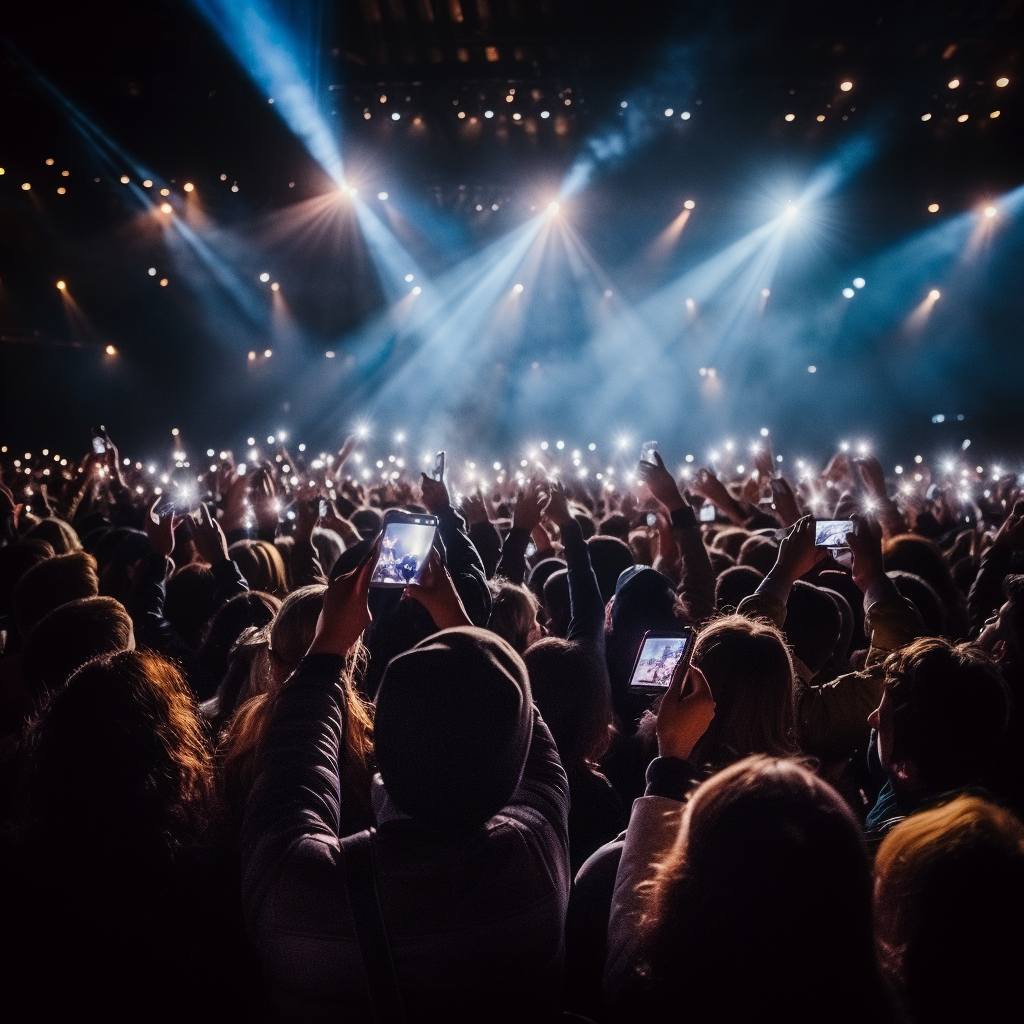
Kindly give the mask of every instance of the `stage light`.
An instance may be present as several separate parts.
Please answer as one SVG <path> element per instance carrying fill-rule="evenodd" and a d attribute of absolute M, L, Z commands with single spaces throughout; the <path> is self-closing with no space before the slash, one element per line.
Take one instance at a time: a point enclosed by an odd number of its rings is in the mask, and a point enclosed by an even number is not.
<path fill-rule="evenodd" d="M 110 356 L 114 356 L 116 353 L 116 348 L 112 344 L 108 344 L 105 348 L 105 353 Z"/>
<path fill-rule="evenodd" d="M 995 82 L 996 86 L 1001 88 L 1006 87 L 1009 83 L 1009 79 L 1006 77 L 999 77 Z"/>
<path fill-rule="evenodd" d="M 31 189 L 31 184 L 27 182 L 26 182 L 21 185 L 21 189 L 25 191 L 27 191 Z"/>
<path fill-rule="evenodd" d="M 991 218 L 995 217 L 998 211 L 996 207 L 990 205 L 986 207 L 983 211 L 986 217 Z"/>
<path fill-rule="evenodd" d="M 66 289 L 66 283 L 62 280 L 58 280 L 56 286 L 58 290 L 63 291 Z"/>
<path fill-rule="evenodd" d="M 929 213 L 936 213 L 939 211 L 940 207 L 938 203 L 931 203 L 927 208 Z"/>
<path fill-rule="evenodd" d="M 696 306 L 695 300 L 691 297 L 689 297 L 685 300 L 685 304 L 688 311 L 692 312 L 695 310 Z"/>
<path fill-rule="evenodd" d="M 860 277 L 856 277 L 852 282 L 855 288 L 861 289 L 865 287 L 866 282 L 864 278 Z"/>
<path fill-rule="evenodd" d="M 853 85 L 852 81 L 846 80 L 840 83 L 840 87 L 841 91 L 847 92 L 852 91 Z"/>
<path fill-rule="evenodd" d="M 931 289 L 928 294 L 928 298 L 932 301 L 937 301 L 941 296 L 941 292 L 937 289 Z"/>
<path fill-rule="evenodd" d="M 674 111 L 672 108 L 669 108 L 665 109 L 664 114 L 666 117 L 670 117 L 674 115 Z"/>
<path fill-rule="evenodd" d="M 613 291 L 610 289 L 605 289 L 604 292 L 604 296 L 605 298 L 609 298 L 613 297 Z"/>
<path fill-rule="evenodd" d="M 265 350 L 264 351 L 264 357 L 267 358 L 271 358 L 273 353 L 271 349 L 267 349 Z"/>
<path fill-rule="evenodd" d="M 160 195 L 165 197 L 170 195 L 170 190 L 166 188 L 164 188 L 160 190 Z"/>
<path fill-rule="evenodd" d="M 995 110 L 990 113 L 990 118 L 994 119 L 999 117 L 1001 112 L 1000 110 Z"/>
<path fill-rule="evenodd" d="M 490 119 L 494 117 L 494 113 L 492 110 L 488 110 L 484 112 L 484 117 L 488 119 Z"/>
<path fill-rule="evenodd" d="M 378 193 L 377 198 L 381 201 L 386 201 L 388 198 L 388 194 L 385 190 Z"/>
<path fill-rule="evenodd" d="M 512 291 L 516 294 L 520 294 L 523 290 L 523 285 L 520 283 L 516 283 L 513 287 Z"/>
<path fill-rule="evenodd" d="M 553 201 L 548 205 L 548 214 L 552 216 L 558 213 L 560 209 L 560 203 Z"/>
<path fill-rule="evenodd" d="M 853 298 L 855 294 L 854 288 L 849 287 L 845 287 L 842 291 L 843 296 L 848 299 Z"/>
<path fill-rule="evenodd" d="M 422 290 L 423 289 L 419 286 L 415 286 L 412 290 L 412 295 L 417 295 L 421 294 Z"/>
<path fill-rule="evenodd" d="M 151 188 L 153 184 L 152 180 L 146 178 L 142 183 L 143 187 L 147 188 Z"/>
<path fill-rule="evenodd" d="M 548 119 L 550 116 L 550 112 L 545 110 L 540 112 L 540 117 L 543 119 Z"/>
<path fill-rule="evenodd" d="M 686 120 L 690 119 L 691 115 L 690 111 L 685 111 L 680 115 L 681 119 Z"/>
<path fill-rule="evenodd" d="M 691 210 L 695 208 L 695 203 L 693 199 L 689 199 L 684 202 L 683 207 L 687 210 Z"/>
<path fill-rule="evenodd" d="M 160 211 L 166 215 L 172 213 L 172 208 L 170 204 L 165 202 L 160 207 Z"/>
<path fill-rule="evenodd" d="M 414 279 L 414 275 L 411 273 L 406 274 L 404 279 L 407 283 L 411 283 Z"/>
<path fill-rule="evenodd" d="M 798 206 L 791 200 L 787 204 L 784 215 L 788 218 L 793 218 L 798 214 L 799 210 Z"/>
<path fill-rule="evenodd" d="M 766 287 L 761 289 L 760 294 L 762 298 L 768 298 L 770 295 L 770 289 Z"/>
<path fill-rule="evenodd" d="M 921 121 L 925 122 L 929 121 L 932 117 L 932 113 L 926 113 L 921 116 Z"/>
<path fill-rule="evenodd" d="M 785 115 L 785 121 L 790 122 L 795 121 L 795 114 L 791 113 Z"/>
<path fill-rule="evenodd" d="M 264 272 L 259 275 L 260 281 L 265 283 L 270 280 L 270 275 L 268 272 Z"/>
<path fill-rule="evenodd" d="M 190 182 L 186 182 L 183 186 L 183 190 L 188 193 L 191 193 L 194 189 L 194 185 Z"/>
<path fill-rule="evenodd" d="M 256 352 L 251 350 L 248 353 L 248 357 L 249 361 L 254 361 L 256 357 Z"/>
<path fill-rule="evenodd" d="M 816 365 L 809 365 L 807 368 L 807 373 L 813 374 L 817 372 L 817 368 Z"/>

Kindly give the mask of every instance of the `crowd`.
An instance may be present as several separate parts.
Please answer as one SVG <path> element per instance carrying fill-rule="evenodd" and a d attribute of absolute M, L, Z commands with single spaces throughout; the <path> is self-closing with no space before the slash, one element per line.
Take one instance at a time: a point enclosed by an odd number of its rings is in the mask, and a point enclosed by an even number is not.
<path fill-rule="evenodd" d="M 1024 497 L 1015 477 L 958 464 L 887 479 L 877 458 L 840 451 L 822 471 L 787 480 L 766 444 L 748 472 L 721 478 L 708 468 L 675 477 L 657 452 L 614 480 L 563 474 L 539 462 L 459 494 L 441 474 L 355 473 L 356 438 L 332 458 L 276 453 L 242 468 L 226 451 L 201 474 L 179 463 L 162 478 L 125 459 L 104 432 L 77 466 L 45 457 L 0 462 L 0 846 L 6 1007 L 44 1021 L 89 1010 L 109 1019 L 656 1021 L 676 1019 L 924 1022 L 1005 1019 L 1017 1003 L 1024 944 Z M 371 587 L 384 513 L 393 507 L 437 517 L 437 538 L 420 582 L 404 587 Z M 628 686 L 645 633 L 693 628 L 691 651 L 660 698 Z M 851 521 L 845 546 L 815 546 L 815 518 Z"/>

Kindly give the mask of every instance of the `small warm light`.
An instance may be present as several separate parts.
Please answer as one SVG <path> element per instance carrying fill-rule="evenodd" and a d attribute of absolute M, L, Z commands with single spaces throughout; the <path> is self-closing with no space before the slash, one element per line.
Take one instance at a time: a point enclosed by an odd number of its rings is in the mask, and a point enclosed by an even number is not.
<path fill-rule="evenodd" d="M 991 218 L 995 217 L 998 211 L 996 207 L 990 205 L 986 207 L 983 211 L 986 217 Z"/>
<path fill-rule="evenodd" d="M 144 187 L 148 188 L 152 187 L 153 183 L 151 179 L 147 179 L 142 182 L 143 186 Z"/>
<path fill-rule="evenodd" d="M 522 115 L 520 113 L 516 112 L 517 113 L 513 113 L 512 117 L 514 121 L 518 121 L 521 120 Z"/>
<path fill-rule="evenodd" d="M 921 116 L 921 121 L 925 122 L 929 121 L 932 117 L 932 113 L 926 113 Z"/>
<path fill-rule="evenodd" d="M 52 166 L 54 163 L 54 159 L 52 158 L 48 158 L 44 161 L 47 166 Z"/>
<path fill-rule="evenodd" d="M 821 114 L 820 114 L 816 116 L 816 120 L 819 122 L 823 122 L 825 120 L 825 116 Z"/>
<path fill-rule="evenodd" d="M 928 292 L 928 297 L 932 302 L 937 301 L 941 296 L 941 292 L 937 289 L 933 289 Z"/>
<path fill-rule="evenodd" d="M 183 186 L 183 190 L 188 193 L 192 192 L 194 189 L 194 184 L 190 182 L 186 182 Z"/>
<path fill-rule="evenodd" d="M 269 282 L 270 278 L 269 272 L 264 272 L 260 274 L 259 279 L 261 282 L 265 283 Z"/>
<path fill-rule="evenodd" d="M 272 357 L 272 353 L 273 354 L 271 349 L 266 349 L 264 352 L 264 358 L 268 358 Z"/>
<path fill-rule="evenodd" d="M 120 178 L 120 182 L 123 184 L 127 184 L 131 181 L 128 175 L 122 175 Z"/>
<path fill-rule="evenodd" d="M 172 436 L 179 436 L 180 430 L 179 432 L 179 428 L 172 428 L 171 432 Z"/>
<path fill-rule="evenodd" d="M 271 290 L 275 292 L 279 291 L 280 287 L 279 282 L 271 282 Z"/>
<path fill-rule="evenodd" d="M 939 211 L 940 207 L 938 203 L 931 203 L 927 208 L 929 213 L 936 213 Z"/>
<path fill-rule="evenodd" d="M 855 277 L 852 282 L 855 288 L 860 289 L 865 287 L 866 283 L 865 279 L 861 277 Z"/>
<path fill-rule="evenodd" d="M 695 209 L 695 201 L 691 199 L 687 199 L 683 204 L 685 209 L 690 210 Z"/>
<path fill-rule="evenodd" d="M 785 121 L 790 122 L 795 121 L 795 114 L 791 113 L 785 115 Z"/>
<path fill-rule="evenodd" d="M 459 111 L 457 115 L 458 119 L 465 119 L 466 115 L 465 111 Z"/>
<path fill-rule="evenodd" d="M 63 177 L 67 177 L 71 175 L 69 170 L 63 170 L 61 173 Z"/>
<path fill-rule="evenodd" d="M 169 196 L 170 192 L 170 190 L 166 188 L 164 188 L 160 190 L 160 195 L 163 196 Z"/>
<path fill-rule="evenodd" d="M 24 182 L 21 186 L 21 190 L 27 191 L 31 189 L 31 184 L 28 182 Z"/>
<path fill-rule="evenodd" d="M 955 89 L 959 87 L 961 83 L 958 78 L 954 78 L 948 82 L 948 88 Z"/>
<path fill-rule="evenodd" d="M 113 356 L 116 354 L 116 348 L 112 344 L 108 344 L 105 348 L 106 355 Z"/>
<path fill-rule="evenodd" d="M 159 283 L 161 287 L 167 287 L 169 283 L 169 278 L 161 278 Z"/>
<path fill-rule="evenodd" d="M 379 98 L 379 102 L 383 104 L 387 102 L 387 96 L 383 93 Z"/>
<path fill-rule="evenodd" d="M 62 195 L 66 194 L 66 188 L 62 187 L 60 187 L 56 190 L 58 195 Z"/>
<path fill-rule="evenodd" d="M 256 352 L 254 351 L 249 351 L 248 353 L 248 357 L 249 361 L 254 361 L 256 358 Z"/>
<path fill-rule="evenodd" d="M 990 118 L 994 119 L 999 117 L 1001 112 L 1000 110 L 995 110 L 990 113 Z"/>
<path fill-rule="evenodd" d="M 968 114 L 964 113 L 964 114 L 959 115 L 957 119 L 958 123 L 962 123 L 966 122 L 969 118 Z"/>
<path fill-rule="evenodd" d="M 995 82 L 996 86 L 1002 88 L 1006 87 L 1009 83 L 1009 79 L 1006 77 L 1000 77 Z"/>
<path fill-rule="evenodd" d="M 381 201 L 386 201 L 389 196 L 386 191 L 382 191 L 378 193 L 377 198 Z"/>
<path fill-rule="evenodd" d="M 848 299 L 854 298 L 855 293 L 854 289 L 850 287 L 845 287 L 842 291 L 843 296 Z"/>
<path fill-rule="evenodd" d="M 847 92 L 852 91 L 853 85 L 852 81 L 846 80 L 840 83 L 840 87 L 841 91 Z"/>
<path fill-rule="evenodd" d="M 165 214 L 170 214 L 172 211 L 172 206 L 168 203 L 164 202 L 160 207 L 161 212 Z"/>
<path fill-rule="evenodd" d="M 63 291 L 66 289 L 66 283 L 62 280 L 58 280 L 56 284 L 57 289 Z"/>
<path fill-rule="evenodd" d="M 524 287 L 521 283 L 516 283 L 512 289 L 514 293 L 518 294 L 522 292 Z"/>

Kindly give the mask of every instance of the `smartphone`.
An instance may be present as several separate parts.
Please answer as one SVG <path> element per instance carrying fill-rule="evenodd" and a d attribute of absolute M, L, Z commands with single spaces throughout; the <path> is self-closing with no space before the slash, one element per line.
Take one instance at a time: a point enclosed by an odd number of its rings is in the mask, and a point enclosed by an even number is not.
<path fill-rule="evenodd" d="M 443 481 L 445 466 L 445 451 L 439 451 L 436 455 L 434 462 L 432 473 L 433 479 L 439 482 Z"/>
<path fill-rule="evenodd" d="M 698 518 L 700 522 L 714 522 L 717 514 L 716 506 L 706 503 L 700 507 L 698 514 Z"/>
<path fill-rule="evenodd" d="M 640 461 L 646 463 L 653 465 L 657 465 L 657 460 L 655 456 L 658 445 L 657 441 L 647 441 L 642 445 L 640 453 Z"/>
<path fill-rule="evenodd" d="M 653 512 L 648 512 L 646 515 L 646 523 L 649 528 L 653 528 L 657 527 L 658 523 L 657 515 Z"/>
<path fill-rule="evenodd" d="M 536 544 L 531 539 L 528 543 L 524 553 L 526 558 L 531 558 L 535 556 L 537 552 Z"/>
<path fill-rule="evenodd" d="M 391 508 L 385 515 L 380 553 L 370 579 L 370 585 L 378 587 L 402 587 L 419 583 L 432 548 L 438 521 L 435 516 L 406 513 Z"/>
<path fill-rule="evenodd" d="M 773 496 L 782 495 L 786 493 L 785 487 L 781 478 L 774 477 L 769 480 L 769 485 L 772 492 Z"/>
<path fill-rule="evenodd" d="M 92 428 L 92 447 L 95 454 L 102 455 L 106 453 L 109 449 L 109 443 L 106 433 L 105 426 L 101 425 Z"/>
<path fill-rule="evenodd" d="M 847 547 L 846 538 L 852 528 L 853 524 L 850 520 L 820 520 L 815 523 L 815 547 L 842 548 Z"/>
<path fill-rule="evenodd" d="M 654 630 L 645 633 L 629 682 L 629 692 L 657 695 L 667 690 L 677 670 L 688 662 L 692 645 L 693 629 L 688 627 L 678 632 L 669 632 Z"/>
<path fill-rule="evenodd" d="M 321 498 L 319 500 L 319 506 L 318 513 L 320 518 L 326 518 L 329 514 L 329 503 L 327 499 Z"/>

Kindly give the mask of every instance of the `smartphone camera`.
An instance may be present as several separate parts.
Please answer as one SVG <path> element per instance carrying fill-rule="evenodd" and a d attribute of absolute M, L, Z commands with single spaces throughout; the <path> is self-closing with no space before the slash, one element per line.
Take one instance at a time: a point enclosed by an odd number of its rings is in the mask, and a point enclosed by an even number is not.
<path fill-rule="evenodd" d="M 318 514 L 320 518 L 326 518 L 329 514 L 329 504 L 327 500 L 320 497 L 318 505 Z"/>
<path fill-rule="evenodd" d="M 370 580 L 370 585 L 380 587 L 405 587 L 420 582 L 433 545 L 438 519 L 433 516 L 399 515 L 389 512 L 385 519 L 381 550 Z"/>
<path fill-rule="evenodd" d="M 658 445 L 657 441 L 647 441 L 642 445 L 640 453 L 640 461 L 646 463 L 653 465 L 657 465 L 657 460 L 655 456 Z"/>
<path fill-rule="evenodd" d="M 653 528 L 657 527 L 658 523 L 657 515 L 653 512 L 648 512 L 646 515 L 646 523 L 649 528 Z"/>
<path fill-rule="evenodd" d="M 838 549 L 847 547 L 847 536 L 852 529 L 853 523 L 849 520 L 820 520 L 815 522 L 815 546 Z"/>
<path fill-rule="evenodd" d="M 692 629 L 688 628 L 678 633 L 668 633 L 657 631 L 650 631 L 645 634 L 630 679 L 629 686 L 630 692 L 660 695 L 666 691 L 680 665 L 688 661 L 693 633 Z"/>
<path fill-rule="evenodd" d="M 716 517 L 716 507 L 710 504 L 705 504 L 700 507 L 698 517 L 700 522 L 710 523 L 715 521 Z"/>

